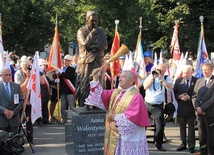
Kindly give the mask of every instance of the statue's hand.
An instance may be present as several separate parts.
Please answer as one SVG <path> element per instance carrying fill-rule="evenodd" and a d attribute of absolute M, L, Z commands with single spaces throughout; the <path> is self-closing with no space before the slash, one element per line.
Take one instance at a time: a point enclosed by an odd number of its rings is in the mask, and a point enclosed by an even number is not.
<path fill-rule="evenodd" d="M 98 29 L 97 28 L 93 28 L 91 32 L 93 36 L 94 35 L 97 35 L 98 33 Z"/>

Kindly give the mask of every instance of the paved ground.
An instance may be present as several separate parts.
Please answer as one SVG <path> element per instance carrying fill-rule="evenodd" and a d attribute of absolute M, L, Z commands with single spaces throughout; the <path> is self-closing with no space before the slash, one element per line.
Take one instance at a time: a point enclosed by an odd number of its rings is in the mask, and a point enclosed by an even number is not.
<path fill-rule="evenodd" d="M 176 151 L 176 149 L 180 144 L 181 143 L 180 140 L 179 127 L 173 123 L 172 122 L 168 122 L 166 125 L 165 129 L 165 133 L 167 140 L 163 145 L 163 147 L 167 150 L 166 152 L 162 152 L 158 151 L 157 150 L 154 146 L 154 143 L 148 143 L 149 147 L 149 149 L 150 155 L 181 155 L 188 155 L 192 154 L 188 152 L 188 149 L 180 152 Z M 147 135 L 151 135 L 154 133 L 152 132 L 147 130 Z M 198 150 L 198 141 L 196 141 L 196 150 Z M 152 141 L 154 139 L 150 138 L 149 137 L 149 142 L 150 140 Z M 197 136 L 197 132 L 196 130 L 196 134 Z"/>
<path fill-rule="evenodd" d="M 58 124 L 54 124 L 50 125 L 38 126 L 39 125 L 34 126 L 34 145 L 32 146 L 35 152 L 34 154 L 37 155 L 68 155 L 65 151 L 65 138 L 64 125 Z M 156 150 L 153 143 L 148 143 L 149 145 L 149 149 L 150 155 L 190 155 L 190 153 L 186 150 L 181 152 L 177 152 L 176 149 L 179 145 L 180 144 L 179 135 L 179 127 L 171 122 L 168 122 L 165 129 L 165 133 L 167 138 L 167 142 L 166 142 L 162 145 L 168 150 L 165 152 L 161 152 Z M 28 145 L 26 143 L 25 148 L 25 152 L 21 154 L 25 155 L 33 155 L 32 151 Z M 147 130 L 147 135 L 152 135 L 154 131 Z M 152 138 L 150 139 L 149 137 L 149 140 L 153 140 Z"/>
<path fill-rule="evenodd" d="M 50 124 L 52 125 L 47 125 L 41 126 L 35 125 L 34 128 L 34 144 L 32 147 L 35 153 L 34 154 L 37 155 L 67 155 L 67 153 L 65 151 L 65 129 L 64 125 L 58 124 Z M 24 155 L 28 155 L 33 154 L 32 151 L 30 147 L 27 144 L 23 147 L 25 147 L 25 152 L 21 153 Z"/>

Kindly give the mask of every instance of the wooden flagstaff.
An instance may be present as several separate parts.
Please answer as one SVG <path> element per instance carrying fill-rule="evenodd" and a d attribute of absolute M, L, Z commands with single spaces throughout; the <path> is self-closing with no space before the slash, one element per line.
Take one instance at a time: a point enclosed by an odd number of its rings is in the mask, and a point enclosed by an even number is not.
<path fill-rule="evenodd" d="M 59 79 L 57 82 L 57 95 L 58 109 L 58 121 L 61 122 L 60 117 L 60 96 L 59 91 L 60 87 L 59 89 L 60 84 L 59 86 Z M 59 78 L 59 73 L 56 74 L 57 78 L 58 80 Z"/>
<path fill-rule="evenodd" d="M 138 48 L 139 44 L 140 40 L 141 42 L 142 36 L 142 17 L 139 17 L 140 24 L 139 27 L 140 30 L 137 41 L 136 51 L 134 52 L 136 52 Z M 140 88 L 136 83 L 137 89 L 140 93 Z M 134 62 L 134 68 L 136 66 Z M 135 80 L 138 80 L 138 76 L 137 79 Z M 135 53 L 135 54 L 136 54 L 137 53 Z"/>
<path fill-rule="evenodd" d="M 116 83 L 115 77 L 116 77 L 115 74 L 111 75 L 112 76 L 112 80 L 111 80 L 111 89 L 113 89 L 114 88 L 114 82 Z M 117 20 L 115 20 L 115 36 L 114 37 L 116 37 L 116 35 L 118 31 L 118 25 L 120 21 L 118 19 Z M 109 61 L 106 63 L 101 68 L 103 67 L 111 62 Z M 113 40 L 112 46 L 114 46 L 114 40 Z M 119 42 L 119 44 L 121 43 Z M 111 51 L 111 53 L 113 52 Z M 112 62 L 114 62 L 112 61 Z M 114 65 L 113 66 L 114 66 Z M 115 69 L 115 68 L 114 68 Z M 115 72 L 114 73 L 115 73 Z M 112 74 L 112 73 L 111 73 Z"/>
<path fill-rule="evenodd" d="M 57 101 L 58 105 L 57 106 L 58 110 L 57 111 L 58 114 L 57 119 L 60 123 L 60 96 L 59 91 L 60 87 L 59 82 L 61 81 L 57 80 L 59 79 L 59 74 L 55 71 L 58 69 L 56 68 L 61 68 L 61 62 L 60 47 L 59 34 L 58 29 L 58 25 L 57 14 L 56 17 L 55 31 L 51 47 L 49 56 L 48 65 L 48 69 L 47 74 L 51 76 L 53 75 L 50 74 L 54 74 L 56 73 L 56 79 L 54 79 L 53 78 L 51 79 L 55 80 L 56 84 L 56 88 L 57 94 L 56 93 Z"/>
<path fill-rule="evenodd" d="M 56 74 L 58 80 L 57 83 L 57 97 L 58 107 L 57 105 L 58 109 L 58 112 L 57 110 L 58 114 L 58 122 L 61 122 L 60 117 L 60 93 L 59 92 L 60 88 L 60 84 L 59 81 L 60 83 L 59 78 L 59 73 Z M 56 15 L 56 24 L 58 30 L 58 24 L 57 13 Z M 58 57 L 60 57 L 60 60 L 61 58 L 59 54 Z M 58 67 L 58 66 L 57 65 L 57 67 Z"/>
<path fill-rule="evenodd" d="M 140 32 L 140 39 L 142 39 L 142 17 L 139 17 L 140 25 L 139 24 Z"/>
<path fill-rule="evenodd" d="M 1 12 L 0 14 L 0 36 L 2 32 L 1 31 L 2 31 L 1 28 L 2 24 L 1 17 Z"/>
<path fill-rule="evenodd" d="M 26 108 L 27 103 L 29 99 L 30 93 L 30 89 L 27 89 L 27 92 L 26 97 L 24 101 L 23 108 L 22 106 L 22 111 L 20 121 L 22 124 L 24 117 L 24 115 Z"/>
<path fill-rule="evenodd" d="M 1 16 L 1 12 L 0 15 L 0 36 L 2 32 L 2 23 Z"/>

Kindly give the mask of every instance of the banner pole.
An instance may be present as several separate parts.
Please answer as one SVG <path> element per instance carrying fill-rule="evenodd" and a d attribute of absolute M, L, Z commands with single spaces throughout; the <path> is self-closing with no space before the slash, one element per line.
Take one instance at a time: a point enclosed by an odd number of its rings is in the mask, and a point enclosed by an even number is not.
<path fill-rule="evenodd" d="M 59 107 L 60 102 L 59 101 L 60 99 L 59 94 L 60 96 L 59 91 L 59 81 L 57 81 L 57 94 L 58 108 L 58 122 L 61 122 L 60 117 L 60 105 Z M 57 79 L 59 79 L 59 74 L 57 74 Z"/>

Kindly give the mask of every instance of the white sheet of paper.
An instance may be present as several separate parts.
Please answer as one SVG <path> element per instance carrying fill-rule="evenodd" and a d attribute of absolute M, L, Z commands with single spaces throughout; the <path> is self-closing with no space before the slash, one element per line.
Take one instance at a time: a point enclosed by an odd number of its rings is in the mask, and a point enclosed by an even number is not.
<path fill-rule="evenodd" d="M 14 94 L 14 104 L 19 104 L 19 94 Z"/>

